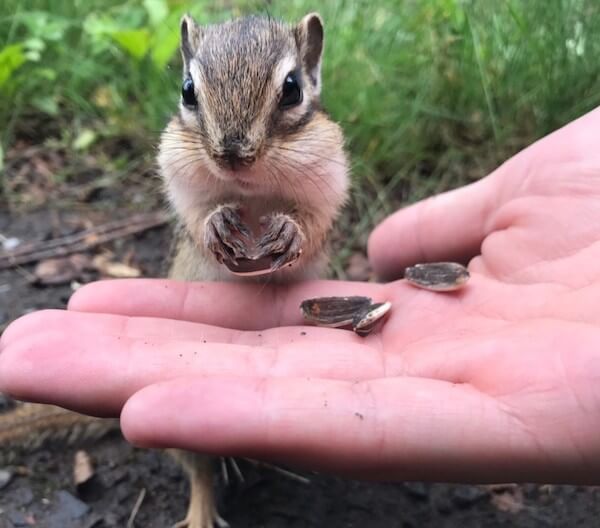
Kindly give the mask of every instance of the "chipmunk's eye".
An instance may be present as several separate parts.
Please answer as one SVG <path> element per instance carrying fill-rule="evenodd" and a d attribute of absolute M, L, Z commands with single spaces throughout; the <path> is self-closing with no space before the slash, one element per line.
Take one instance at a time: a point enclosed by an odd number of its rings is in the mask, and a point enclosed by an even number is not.
<path fill-rule="evenodd" d="M 197 107 L 197 99 L 195 93 L 194 84 L 192 79 L 189 75 L 183 82 L 182 87 L 182 96 L 183 102 L 186 107 L 194 108 Z"/>
<path fill-rule="evenodd" d="M 302 99 L 302 91 L 296 76 L 295 72 L 290 72 L 285 78 L 282 89 L 282 95 L 280 101 L 280 107 L 285 109 L 301 103 Z"/>

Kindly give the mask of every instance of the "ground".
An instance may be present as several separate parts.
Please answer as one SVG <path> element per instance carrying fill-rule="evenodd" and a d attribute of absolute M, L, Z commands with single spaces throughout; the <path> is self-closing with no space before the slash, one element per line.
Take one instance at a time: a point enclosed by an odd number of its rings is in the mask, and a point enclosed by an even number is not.
<path fill-rule="evenodd" d="M 242 482 L 229 471 L 230 483 L 226 486 L 219 470 L 220 513 L 235 527 L 448 527 L 481 527 L 596 526 L 600 513 L 600 491 L 595 488 L 564 486 L 484 486 L 411 483 L 371 483 L 301 472 L 310 482 L 304 483 L 269 468 L 257 468 L 241 460 Z M 66 447 L 50 444 L 35 452 L 21 455 L 9 466 L 0 467 L 0 528 L 30 527 L 59 528 L 125 527 L 142 492 L 143 499 L 130 527 L 163 528 L 184 517 L 187 497 L 187 483 L 177 465 L 165 453 L 132 448 L 116 433 L 99 441 Z M 103 254 L 106 260 L 125 264 L 147 276 L 160 276 L 169 245 L 170 227 L 166 225 L 80 252 L 88 259 L 86 267 L 63 279 L 63 284 L 43 285 L 40 280 L 53 282 L 52 265 L 44 274 L 32 264 L 0 271 L 0 328 L 23 313 L 48 307 L 63 308 L 71 293 L 73 283 L 93 280 L 107 271 L 90 258 Z M 148 190 L 130 184 L 122 188 L 115 184 L 96 188 L 92 177 L 87 181 L 70 182 L 68 188 L 86 188 L 85 199 L 76 203 L 65 195 L 60 185 L 43 190 L 49 198 L 32 207 L 13 206 L 2 208 L 0 214 L 0 233 L 4 240 L 37 241 L 74 233 L 84 228 L 133 214 L 131 205 L 140 191 L 148 196 Z M 92 458 L 96 470 L 93 479 L 81 488 L 72 483 L 73 461 L 77 449 L 84 449 Z M 15 154 L 8 161 L 10 170 L 20 170 L 26 159 Z M 143 202 L 146 210 L 161 210 L 159 198 Z M 352 274 L 360 277 L 362 260 L 357 253 Z M 39 172 L 47 156 L 42 156 L 34 165 Z M 29 153 L 26 160 L 38 159 Z"/>
<path fill-rule="evenodd" d="M 244 462 L 239 462 L 245 482 L 233 481 L 228 487 L 220 486 L 220 511 L 233 528 L 303 528 L 307 527 L 380 528 L 462 527 L 467 528 L 496 527 L 596 527 L 600 509 L 600 493 L 596 488 L 525 486 L 492 489 L 478 486 L 412 483 L 366 483 L 329 476 L 303 473 L 311 482 L 304 484 L 266 468 L 256 469 Z M 21 475 L 14 477 L 0 492 L 0 528 L 32 527 L 59 528 L 124 528 L 143 489 L 145 496 L 132 526 L 147 528 L 167 528 L 173 520 L 184 516 L 187 493 L 186 484 L 176 464 L 161 452 L 134 449 L 116 435 L 92 445 L 76 446 L 85 449 L 94 458 L 96 470 L 93 484 L 78 492 L 72 482 L 72 470 L 75 447 L 66 449 L 55 446 L 27 455 L 19 461 Z"/>

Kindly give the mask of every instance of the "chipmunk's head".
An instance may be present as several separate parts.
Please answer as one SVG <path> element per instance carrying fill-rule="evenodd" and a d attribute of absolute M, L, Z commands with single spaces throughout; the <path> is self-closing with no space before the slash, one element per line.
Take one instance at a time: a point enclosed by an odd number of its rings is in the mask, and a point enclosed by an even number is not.
<path fill-rule="evenodd" d="M 184 16 L 181 23 L 181 48 L 184 66 L 180 112 L 180 123 L 189 135 L 195 134 L 203 148 L 203 154 L 212 173 L 219 179 L 230 180 L 249 178 L 252 172 L 274 145 L 280 146 L 307 126 L 320 106 L 319 101 L 321 82 L 320 68 L 323 45 L 323 24 L 318 14 L 313 13 L 306 16 L 294 27 L 269 18 L 251 17 L 211 26 L 199 26 L 190 16 Z"/>

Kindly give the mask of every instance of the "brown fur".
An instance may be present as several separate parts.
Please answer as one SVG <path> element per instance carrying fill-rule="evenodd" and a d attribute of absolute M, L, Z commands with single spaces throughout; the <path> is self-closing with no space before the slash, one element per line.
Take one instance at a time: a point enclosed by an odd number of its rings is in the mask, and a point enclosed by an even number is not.
<path fill-rule="evenodd" d="M 168 197 L 187 235 L 180 235 L 170 277 L 186 280 L 258 280 L 237 277 L 229 272 L 204 245 L 204 229 L 211 214 L 226 203 L 241 207 L 249 227 L 258 230 L 259 218 L 272 214 L 286 214 L 297 227 L 303 238 L 302 254 L 297 262 L 261 279 L 282 282 L 304 278 L 322 277 L 327 266 L 326 242 L 334 220 L 347 196 L 348 182 L 346 160 L 341 129 L 320 108 L 320 61 L 323 37 L 321 19 L 316 15 L 308 15 L 295 27 L 268 19 L 253 17 L 219 25 L 200 28 L 187 16 L 182 21 L 182 53 L 184 61 L 184 78 L 190 74 L 196 88 L 197 110 L 181 106 L 179 114 L 172 119 L 162 137 L 158 159 Z M 182 524 L 191 528 L 207 528 L 218 518 L 214 507 L 206 457 L 176 451 L 176 455 L 190 475 L 192 494 L 188 516 Z M 242 154 L 255 162 L 241 175 L 221 170 L 219 160 L 230 138 L 235 138 Z M 304 100 L 295 108 L 283 110 L 278 106 L 283 80 L 290 71 L 297 71 Z"/>
<path fill-rule="evenodd" d="M 321 25 L 316 15 L 308 15 L 296 28 L 273 20 L 254 17 L 200 29 L 187 17 L 182 21 L 188 32 L 194 34 L 198 48 L 192 54 L 184 52 L 184 76 L 191 74 L 197 91 L 198 109 L 180 108 L 180 113 L 172 119 L 162 136 L 158 160 L 169 200 L 188 236 L 180 237 L 171 277 L 189 280 L 237 280 L 203 245 L 205 222 L 211 212 L 224 203 L 241 204 L 250 225 L 256 227 L 259 218 L 270 213 L 286 213 L 300 226 L 305 242 L 300 260 L 291 268 L 278 271 L 265 280 L 276 281 L 322 276 L 326 266 L 325 244 L 334 220 L 346 198 L 348 185 L 347 166 L 341 129 L 320 109 L 320 61 L 315 59 L 314 50 L 321 48 L 307 28 Z M 257 157 L 256 162 L 240 176 L 220 169 L 217 160 L 223 149 L 223 139 L 232 135 L 240 138 L 244 152 Z M 290 68 L 301 70 L 304 101 L 298 108 L 282 111 L 277 108 L 281 82 Z M 305 60 L 302 52 L 314 54 Z"/>

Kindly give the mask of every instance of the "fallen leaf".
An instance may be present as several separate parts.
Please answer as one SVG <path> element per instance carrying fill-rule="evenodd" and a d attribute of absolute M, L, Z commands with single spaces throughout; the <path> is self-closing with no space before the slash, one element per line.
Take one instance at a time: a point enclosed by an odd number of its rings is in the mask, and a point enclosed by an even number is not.
<path fill-rule="evenodd" d="M 15 249 L 21 244 L 21 240 L 15 237 L 11 237 L 7 238 L 0 234 L 0 242 L 2 246 L 3 251 L 9 252 Z"/>
<path fill-rule="evenodd" d="M 68 283 L 80 277 L 83 271 L 90 268 L 92 263 L 89 257 L 83 254 L 74 254 L 67 257 L 46 259 L 39 262 L 36 266 L 33 274 L 35 283 L 45 285 L 56 285 Z"/>
<path fill-rule="evenodd" d="M 96 140 L 97 136 L 96 132 L 88 128 L 85 128 L 77 135 L 72 145 L 75 150 L 85 150 L 89 148 Z"/>
<path fill-rule="evenodd" d="M 11 471 L 7 469 L 0 469 L 0 489 L 1 489 L 7 486 L 11 481 L 13 477 L 14 473 Z"/>
<path fill-rule="evenodd" d="M 515 514 L 519 513 L 525 506 L 523 500 L 524 500 L 522 490 L 518 488 L 512 491 L 506 491 L 501 493 L 493 494 L 491 498 L 491 502 L 499 511 Z"/>
<path fill-rule="evenodd" d="M 90 456 L 85 450 L 80 450 L 75 453 L 74 461 L 73 474 L 74 483 L 77 488 L 89 481 L 94 475 L 94 471 L 92 461 Z"/>
<path fill-rule="evenodd" d="M 108 259 L 103 255 L 99 255 L 93 258 L 94 267 L 104 276 L 115 278 L 136 278 L 141 276 L 141 272 L 139 269 L 121 262 L 116 262 Z"/>

